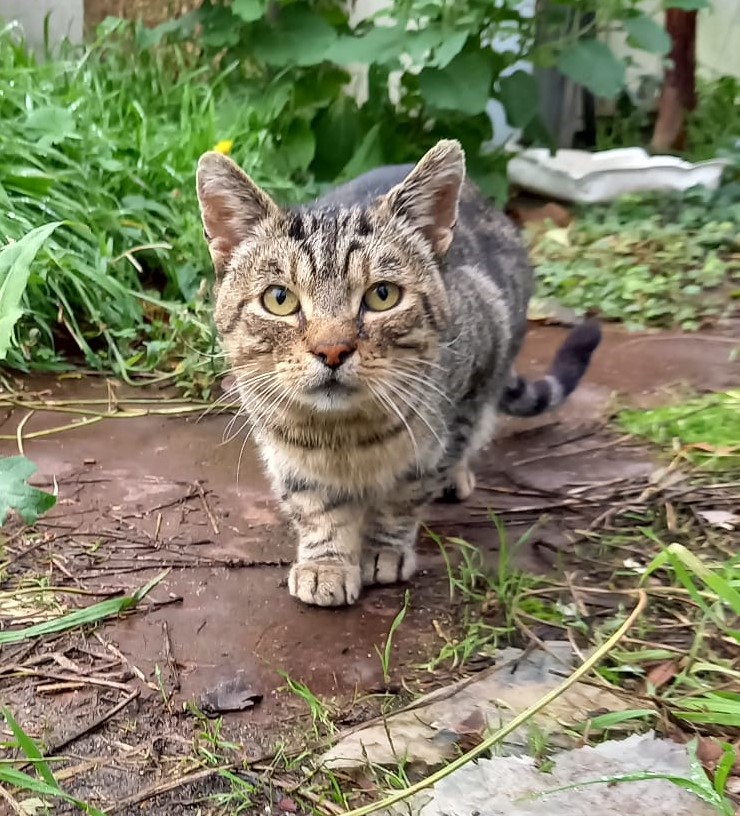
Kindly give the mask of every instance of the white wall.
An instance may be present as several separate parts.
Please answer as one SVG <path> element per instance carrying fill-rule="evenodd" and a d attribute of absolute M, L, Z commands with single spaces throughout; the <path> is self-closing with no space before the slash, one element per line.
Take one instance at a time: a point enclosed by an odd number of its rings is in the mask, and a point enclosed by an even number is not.
<path fill-rule="evenodd" d="M 22 27 L 27 41 L 37 52 L 42 53 L 44 44 L 44 21 L 47 14 L 49 15 L 49 39 L 52 47 L 66 38 L 75 43 L 82 42 L 84 18 L 84 0 L 0 0 L 0 21 L 6 24 L 16 22 Z"/>

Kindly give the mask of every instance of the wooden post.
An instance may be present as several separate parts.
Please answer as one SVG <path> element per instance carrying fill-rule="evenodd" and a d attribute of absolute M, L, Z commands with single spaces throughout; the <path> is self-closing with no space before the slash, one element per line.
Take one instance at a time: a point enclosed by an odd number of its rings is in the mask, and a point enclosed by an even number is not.
<path fill-rule="evenodd" d="M 666 72 L 660 99 L 658 114 L 651 142 L 652 152 L 664 152 L 683 148 L 685 144 L 685 123 L 686 113 L 696 107 L 696 84 L 695 80 L 696 58 L 696 36 L 697 12 L 669 8 L 666 12 L 666 30 L 671 39 L 672 47 L 669 55 L 672 65 Z"/>

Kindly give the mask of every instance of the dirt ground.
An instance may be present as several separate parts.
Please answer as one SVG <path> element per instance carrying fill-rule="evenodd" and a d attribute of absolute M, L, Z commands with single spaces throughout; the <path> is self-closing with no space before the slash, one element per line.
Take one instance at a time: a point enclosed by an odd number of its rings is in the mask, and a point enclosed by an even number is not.
<path fill-rule="evenodd" d="M 85 606 L 121 591 L 130 592 L 168 568 L 168 574 L 134 613 L 101 626 L 92 636 L 67 635 L 0 648 L 0 696 L 25 728 L 51 750 L 72 757 L 61 777 L 78 796 L 102 803 L 116 813 L 175 813 L 204 813 L 200 796 L 217 784 L 205 771 L 201 784 L 149 797 L 156 787 L 199 766 L 192 753 L 203 723 L 182 709 L 191 700 L 204 710 L 218 691 L 227 692 L 225 708 L 253 703 L 246 711 L 224 713 L 224 734 L 243 745 L 243 758 L 252 761 L 272 755 L 278 742 L 294 739 L 306 705 L 286 689 L 286 676 L 305 684 L 319 697 L 335 699 L 344 726 L 362 720 L 367 710 L 356 700 L 386 688 L 377 652 L 403 602 L 403 586 L 368 591 L 353 609 L 323 610 L 304 607 L 290 599 L 284 582 L 293 551 L 290 535 L 278 517 L 252 447 L 245 447 L 236 479 L 241 440 L 220 444 L 230 416 L 223 414 L 106 419 L 55 435 L 27 438 L 37 431 L 66 424 L 81 417 L 20 407 L 0 417 L 0 434 L 15 434 L 21 423 L 25 453 L 39 468 L 33 484 L 60 489 L 58 505 L 36 525 L 37 536 L 11 527 L 6 547 L 10 574 L 45 576 L 49 583 L 96 593 L 70 596 L 69 604 Z M 523 568 L 540 573 L 587 567 L 588 557 L 574 547 L 579 533 L 619 499 L 626 484 L 646 482 L 656 466 L 647 450 L 605 428 L 605 418 L 618 403 L 646 405 L 665 402 L 686 390 L 719 390 L 738 386 L 738 364 L 729 361 L 733 340 L 720 335 L 630 334 L 610 328 L 583 384 L 560 412 L 532 421 L 505 421 L 497 441 L 479 463 L 479 489 L 466 505 L 436 505 L 427 520 L 431 531 L 472 541 L 495 563 L 500 540 L 488 514 L 493 509 L 505 523 L 510 544 L 537 523 L 536 531 L 515 556 Z M 455 618 L 443 554 L 429 537 L 420 541 L 421 571 L 413 581 L 409 611 L 393 642 L 390 685 L 424 689 L 441 680 L 418 668 L 441 648 L 440 634 L 451 630 Z M 28 398 L 112 401 L 165 395 L 160 391 L 132 390 L 99 378 L 25 381 Z M 523 372 L 542 372 L 564 335 L 562 328 L 533 326 L 519 362 Z M 17 444 L 0 440 L 0 456 L 17 453 Z"/>

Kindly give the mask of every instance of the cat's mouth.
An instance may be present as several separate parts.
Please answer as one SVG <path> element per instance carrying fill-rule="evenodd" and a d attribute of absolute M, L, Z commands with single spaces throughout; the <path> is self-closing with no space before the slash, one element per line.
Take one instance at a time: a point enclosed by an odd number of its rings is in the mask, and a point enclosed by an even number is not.
<path fill-rule="evenodd" d="M 332 374 L 324 381 L 311 387 L 308 392 L 311 394 L 331 394 L 336 396 L 340 396 L 344 394 L 349 395 L 358 392 L 358 386 L 338 381 L 336 374 Z"/>

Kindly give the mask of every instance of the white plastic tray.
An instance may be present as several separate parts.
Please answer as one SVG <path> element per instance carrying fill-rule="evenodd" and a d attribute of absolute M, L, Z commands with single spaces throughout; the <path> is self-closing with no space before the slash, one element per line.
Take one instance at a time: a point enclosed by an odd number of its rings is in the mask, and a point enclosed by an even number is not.
<path fill-rule="evenodd" d="M 625 194 L 638 192 L 683 190 L 699 185 L 715 190 L 719 186 L 722 173 L 728 162 L 719 158 L 694 164 L 670 155 L 650 155 L 641 148 L 616 149 L 592 153 L 580 150 L 560 149 L 553 155 L 545 147 L 522 150 L 508 162 L 509 182 L 525 189 L 564 200 L 583 203 L 595 203 L 609 201 Z"/>

